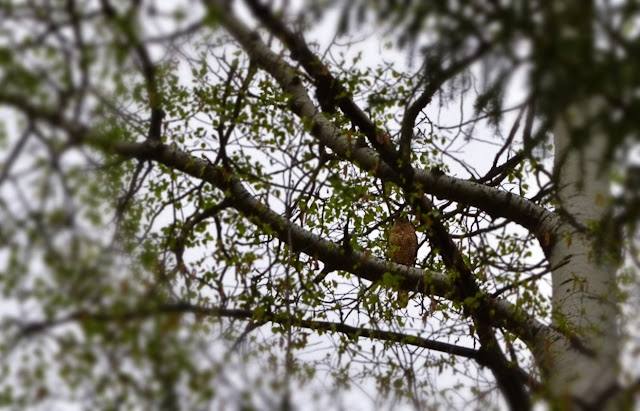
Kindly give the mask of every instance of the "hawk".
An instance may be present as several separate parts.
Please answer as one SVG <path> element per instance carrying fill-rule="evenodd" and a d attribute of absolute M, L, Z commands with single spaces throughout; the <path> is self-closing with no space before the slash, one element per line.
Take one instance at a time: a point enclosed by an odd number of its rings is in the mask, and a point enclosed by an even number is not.
<path fill-rule="evenodd" d="M 397 217 L 395 220 L 389 236 L 389 256 L 392 262 L 412 267 L 414 266 L 417 255 L 418 243 L 416 232 L 413 226 L 406 217 Z"/>

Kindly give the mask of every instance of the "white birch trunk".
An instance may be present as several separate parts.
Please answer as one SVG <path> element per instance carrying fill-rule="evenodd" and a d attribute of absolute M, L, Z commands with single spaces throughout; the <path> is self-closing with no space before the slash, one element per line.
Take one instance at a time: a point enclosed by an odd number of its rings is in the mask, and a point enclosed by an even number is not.
<path fill-rule="evenodd" d="M 567 257 L 569 262 L 554 271 L 552 277 L 553 291 L 552 302 L 554 309 L 553 325 L 563 332 L 574 333 L 586 350 L 579 349 L 566 338 L 548 342 L 549 387 L 554 397 L 565 403 L 559 405 L 563 408 L 576 409 L 582 406 L 604 406 L 600 402 L 615 385 L 617 380 L 619 348 L 619 336 L 617 320 L 617 296 L 615 280 L 618 261 L 610 244 L 598 244 L 598 239 L 578 227 L 592 228 L 607 214 L 610 185 L 609 166 L 602 161 L 607 144 L 607 135 L 596 125 L 590 126 L 580 148 L 570 142 L 571 129 L 587 123 L 604 105 L 595 99 L 578 108 L 572 107 L 557 123 L 555 129 L 555 163 L 558 187 L 557 210 L 573 219 L 563 218 L 560 226 L 556 228 L 557 239 L 548 255 L 552 266 L 560 265 Z M 592 356 L 584 351 L 593 351 Z M 607 408 L 614 407 L 610 402 Z"/>

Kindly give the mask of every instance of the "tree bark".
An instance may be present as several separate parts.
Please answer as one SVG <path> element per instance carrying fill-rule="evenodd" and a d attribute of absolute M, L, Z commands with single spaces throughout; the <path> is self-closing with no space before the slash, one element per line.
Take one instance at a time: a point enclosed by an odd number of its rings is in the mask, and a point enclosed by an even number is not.
<path fill-rule="evenodd" d="M 615 408 L 609 400 L 611 390 L 616 388 L 617 364 L 620 341 L 617 323 L 616 272 L 620 262 L 614 242 L 603 233 L 600 224 L 609 212 L 610 165 L 601 160 L 607 144 L 607 136 L 593 120 L 605 106 L 598 99 L 590 99 L 579 105 L 571 106 L 557 122 L 554 130 L 555 146 L 555 173 L 557 188 L 557 212 L 564 217 L 555 230 L 555 240 L 547 255 L 552 266 L 560 266 L 552 274 L 553 326 L 566 335 L 575 336 L 580 344 L 570 342 L 568 338 L 558 338 L 547 342 L 545 368 L 548 373 L 549 390 L 562 408 L 574 409 Z M 561 264 L 564 259 L 568 264 Z"/>

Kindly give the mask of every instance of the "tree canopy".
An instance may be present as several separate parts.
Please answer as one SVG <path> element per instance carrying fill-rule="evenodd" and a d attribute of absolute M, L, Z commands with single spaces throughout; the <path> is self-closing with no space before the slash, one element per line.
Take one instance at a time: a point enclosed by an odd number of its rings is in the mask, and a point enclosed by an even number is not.
<path fill-rule="evenodd" d="M 13 407 L 113 409 L 206 409 L 227 405 L 240 409 L 333 409 L 367 397 L 367 408 L 400 405 L 409 409 L 503 407 L 524 410 L 541 401 L 556 409 L 630 409 L 637 387 L 637 303 L 638 135 L 640 99 L 639 8 L 635 1 L 441 1 L 388 0 L 339 2 L 315 1 L 204 0 L 179 2 L 100 0 L 0 1 L 0 245 L 0 285 L 2 290 L 0 404 Z"/>

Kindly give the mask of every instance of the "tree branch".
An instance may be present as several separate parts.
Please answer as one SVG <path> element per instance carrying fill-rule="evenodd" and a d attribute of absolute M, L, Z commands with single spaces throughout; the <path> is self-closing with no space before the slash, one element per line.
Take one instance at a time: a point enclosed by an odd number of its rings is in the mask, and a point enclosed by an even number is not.
<path fill-rule="evenodd" d="M 387 139 L 382 137 L 385 132 L 379 129 L 364 111 L 351 99 L 347 90 L 339 80 L 335 78 L 316 54 L 311 51 L 301 35 L 293 32 L 274 15 L 269 7 L 256 0 L 244 0 L 256 18 L 288 48 L 292 59 L 299 62 L 307 73 L 314 81 L 317 90 L 320 95 L 324 95 L 325 99 L 332 104 L 337 104 L 344 113 L 359 130 L 364 134 L 375 149 L 388 164 L 396 165 L 398 158 L 397 154 Z M 233 34 L 245 37 L 247 33 L 247 28 L 237 21 L 230 16 L 225 16 L 226 21 L 231 24 L 227 28 L 231 27 L 236 29 Z M 208 2 L 214 5 L 220 3 L 217 1 Z"/>
<path fill-rule="evenodd" d="M 57 319 L 40 321 L 26 322 L 15 321 L 19 331 L 16 342 L 23 338 L 66 324 L 77 321 L 126 322 L 143 320 L 159 315 L 184 314 L 194 314 L 200 316 L 213 316 L 253 321 L 257 321 L 253 310 L 216 307 L 207 307 L 184 302 L 169 304 L 163 304 L 156 307 L 136 309 L 122 312 L 93 312 L 82 310 Z M 351 326 L 343 323 L 302 319 L 293 320 L 277 312 L 266 312 L 261 314 L 258 323 L 263 324 L 269 322 L 317 331 L 324 331 L 332 333 L 340 333 L 352 338 L 368 338 L 373 340 L 404 344 L 474 360 L 483 366 L 490 366 L 491 360 L 482 351 L 404 333 Z M 522 383 L 531 384 L 531 378 L 524 370 L 518 369 L 519 378 Z"/>

